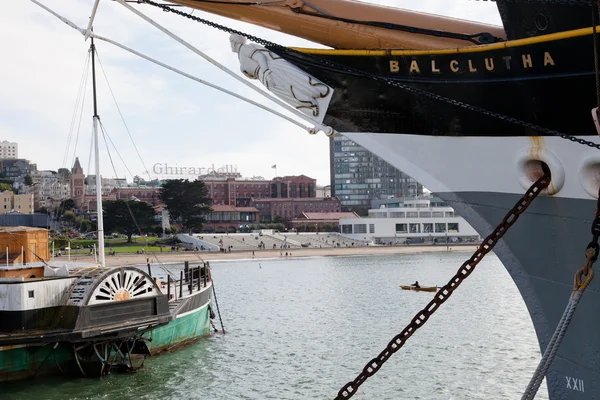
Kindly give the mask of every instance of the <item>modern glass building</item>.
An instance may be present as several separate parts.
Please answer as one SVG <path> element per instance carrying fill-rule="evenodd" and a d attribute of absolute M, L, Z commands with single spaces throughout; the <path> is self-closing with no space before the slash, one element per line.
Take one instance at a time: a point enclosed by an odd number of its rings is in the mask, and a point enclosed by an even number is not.
<path fill-rule="evenodd" d="M 388 198 L 393 196 L 410 197 L 422 195 L 423 189 L 422 185 L 410 177 L 359 145 L 343 136 L 337 136 L 330 139 L 330 147 L 331 195 L 336 196 L 340 199 L 343 207 L 350 208 L 360 214 L 360 210 L 369 210 L 372 200 Z"/>

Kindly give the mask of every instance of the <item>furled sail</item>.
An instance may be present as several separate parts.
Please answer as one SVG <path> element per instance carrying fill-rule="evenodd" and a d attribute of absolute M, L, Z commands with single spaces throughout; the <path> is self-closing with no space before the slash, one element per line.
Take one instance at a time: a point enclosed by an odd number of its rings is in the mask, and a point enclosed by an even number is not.
<path fill-rule="evenodd" d="M 389 7 L 348 0 L 269 0 L 258 2 L 250 2 L 243 0 L 171 0 L 171 2 L 282 32 L 338 49 L 431 49 L 451 47 L 460 47 L 501 41 L 506 39 L 505 33 L 502 27 Z"/>

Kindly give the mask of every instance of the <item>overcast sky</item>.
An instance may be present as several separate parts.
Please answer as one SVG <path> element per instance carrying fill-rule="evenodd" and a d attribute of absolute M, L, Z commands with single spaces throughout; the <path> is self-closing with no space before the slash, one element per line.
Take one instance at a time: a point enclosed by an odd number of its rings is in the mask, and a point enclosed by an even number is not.
<path fill-rule="evenodd" d="M 276 171 L 270 167 L 276 163 L 278 176 L 306 174 L 316 179 L 319 185 L 329 184 L 329 140 L 322 134 L 311 136 L 291 123 L 248 104 L 149 63 L 104 42 L 97 42 L 97 49 L 109 82 L 135 142 L 148 169 L 157 163 L 202 168 L 232 165 L 244 176 L 262 176 L 270 180 Z M 94 172 L 89 170 L 92 118 L 91 96 L 87 94 L 79 136 L 75 127 L 69 144 L 70 126 L 89 44 L 80 34 L 28 0 L 6 2 L 0 15 L 0 91 L 0 139 L 19 142 L 19 156 L 37 163 L 39 169 L 56 169 L 71 166 L 75 155 L 79 157 L 86 174 Z M 102 0 L 95 23 L 95 33 L 118 41 L 196 76 L 277 108 L 139 18 L 114 1 Z M 230 51 L 228 34 L 145 5 L 133 5 L 237 73 L 239 65 L 236 55 Z M 376 3 L 496 24 L 501 23 L 494 2 L 463 0 L 377 0 Z M 148 178 L 122 123 L 101 71 L 99 75 L 99 114 L 108 133 L 132 174 Z M 310 42 L 250 25 L 195 11 L 194 14 L 284 45 L 314 47 Z M 39 0 L 84 28 L 87 23 L 93 0 Z M 101 142 L 102 174 L 108 178 L 115 175 L 108 159 L 105 144 Z M 112 150 L 118 176 L 133 178 Z"/>

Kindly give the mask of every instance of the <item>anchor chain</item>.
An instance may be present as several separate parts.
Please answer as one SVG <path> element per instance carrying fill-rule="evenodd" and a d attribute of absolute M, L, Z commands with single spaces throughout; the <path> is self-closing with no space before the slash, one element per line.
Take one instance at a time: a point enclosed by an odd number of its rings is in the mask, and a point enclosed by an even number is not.
<path fill-rule="evenodd" d="M 324 64 L 343 72 L 363 77 L 392 86 L 394 86 L 411 93 L 429 98 L 471 111 L 478 113 L 535 131 L 551 136 L 558 137 L 583 145 L 594 148 L 600 149 L 600 144 L 577 137 L 555 130 L 547 128 L 528 122 L 524 121 L 466 103 L 444 96 L 408 85 L 383 76 L 370 73 L 333 62 L 324 58 L 303 53 L 291 48 L 227 27 L 173 8 L 166 4 L 157 3 L 151 0 L 137 0 L 138 3 L 147 4 L 158 8 L 166 12 L 169 12 L 222 31 L 227 33 L 241 35 L 254 42 L 266 47 L 277 49 L 291 53 L 296 53 L 312 59 L 320 64 Z"/>
<path fill-rule="evenodd" d="M 212 287 L 213 295 L 215 302 L 216 307 L 222 330 L 221 334 L 222 333 L 224 334 L 226 333 L 223 323 L 220 310 L 218 303 L 215 287 L 214 282 L 214 280 L 212 280 Z"/>
<path fill-rule="evenodd" d="M 379 355 L 368 362 L 359 375 L 352 381 L 343 386 L 338 393 L 334 400 L 350 399 L 356 393 L 358 388 L 371 376 L 373 376 L 390 357 L 401 348 L 414 333 L 427 322 L 430 317 L 452 294 L 473 271 L 477 265 L 494 247 L 499 240 L 517 220 L 520 215 L 528 208 L 531 203 L 550 183 L 550 174 L 545 174 L 540 178 L 528 189 L 523 197 L 505 216 L 500 224 L 484 240 L 472 256 L 463 263 L 455 275 L 451 278 L 449 282 L 438 291 L 431 302 L 413 317 L 410 323 L 397 335 L 393 338 Z"/>

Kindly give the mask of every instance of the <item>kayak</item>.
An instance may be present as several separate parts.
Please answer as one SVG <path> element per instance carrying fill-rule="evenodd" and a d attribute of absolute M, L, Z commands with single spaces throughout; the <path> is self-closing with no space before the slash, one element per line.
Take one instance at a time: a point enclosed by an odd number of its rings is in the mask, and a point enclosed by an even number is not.
<path fill-rule="evenodd" d="M 399 286 L 404 290 L 424 291 L 429 292 L 435 292 L 437 291 L 437 287 L 435 286 L 428 287 L 424 286 L 417 288 L 413 286 L 401 285 Z"/>

